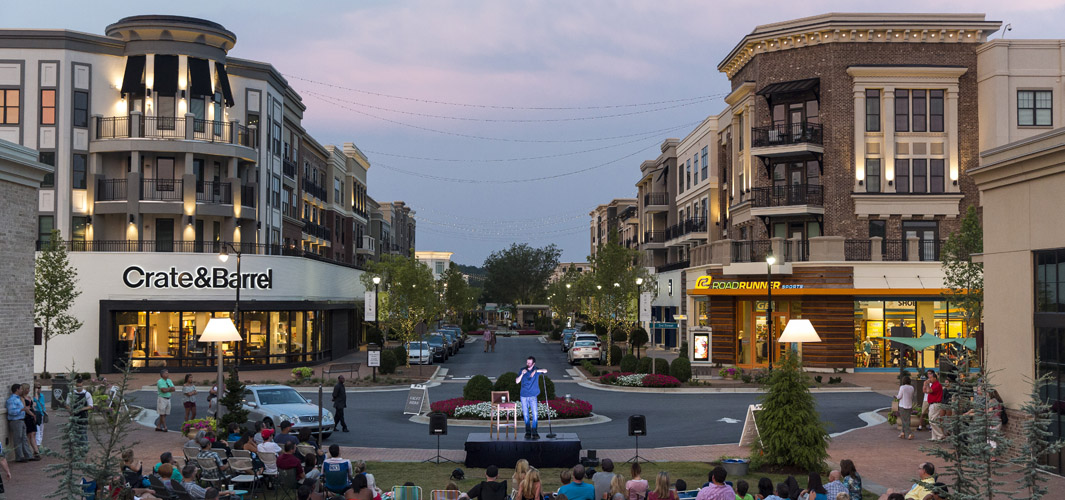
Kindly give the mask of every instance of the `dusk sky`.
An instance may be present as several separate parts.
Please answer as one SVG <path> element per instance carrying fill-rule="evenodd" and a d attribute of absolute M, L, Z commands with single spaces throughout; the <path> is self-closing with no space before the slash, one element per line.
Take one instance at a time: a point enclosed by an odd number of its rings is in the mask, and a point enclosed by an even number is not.
<path fill-rule="evenodd" d="M 418 214 L 417 250 L 453 251 L 457 263 L 480 265 L 488 254 L 518 241 L 540 246 L 556 242 L 563 250 L 563 261 L 583 261 L 589 252 L 588 211 L 616 197 L 634 197 L 640 162 L 657 157 L 659 144 L 667 137 L 682 138 L 706 116 L 720 112 L 729 80 L 715 68 L 731 48 L 757 25 L 830 12 L 881 11 L 884 2 L 850 1 L 759 2 L 659 1 L 281 1 L 230 2 L 215 0 L 174 3 L 84 2 L 7 2 L 0 28 L 63 28 L 99 34 L 121 17 L 145 14 L 172 14 L 207 18 L 236 33 L 238 43 L 229 55 L 268 62 L 286 76 L 308 106 L 302 125 L 322 144 L 356 143 L 370 158 L 369 192 L 378 201 L 405 200 Z M 979 12 L 1013 27 L 1008 38 L 1065 38 L 1065 1 L 902 1 L 890 4 L 897 12 Z"/>

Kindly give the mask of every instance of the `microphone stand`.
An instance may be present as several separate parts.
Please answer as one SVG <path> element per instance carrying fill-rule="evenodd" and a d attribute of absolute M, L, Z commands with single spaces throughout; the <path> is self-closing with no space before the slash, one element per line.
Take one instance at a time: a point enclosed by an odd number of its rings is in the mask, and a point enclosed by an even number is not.
<path fill-rule="evenodd" d="M 541 381 L 542 390 L 545 400 L 545 404 L 548 408 L 547 417 L 548 415 L 549 429 L 549 433 L 545 436 L 549 439 L 554 439 L 557 435 L 553 431 L 552 422 L 550 414 L 550 409 L 547 391 L 546 390 L 546 383 L 541 376 Z"/>

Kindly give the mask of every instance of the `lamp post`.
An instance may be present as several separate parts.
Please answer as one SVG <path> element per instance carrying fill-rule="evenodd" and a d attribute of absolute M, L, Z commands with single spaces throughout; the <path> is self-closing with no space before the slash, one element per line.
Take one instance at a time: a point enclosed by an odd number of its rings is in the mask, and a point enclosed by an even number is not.
<path fill-rule="evenodd" d="M 381 281 L 381 276 L 373 276 L 372 281 L 375 287 L 374 294 L 375 303 L 374 314 L 374 319 L 375 329 L 378 335 L 380 335 L 382 343 L 380 347 L 382 349 L 384 348 L 385 338 L 383 333 L 379 327 L 379 318 L 380 314 L 379 307 L 379 285 Z M 375 383 L 376 381 L 376 365 L 372 369 L 372 378 Z"/>
<path fill-rule="evenodd" d="M 821 342 L 820 338 L 809 319 L 790 319 L 779 339 L 779 342 L 786 343 Z"/>
<path fill-rule="evenodd" d="M 217 344 L 216 349 L 218 353 L 217 373 L 218 395 L 218 404 L 216 407 L 216 418 L 220 417 L 221 409 L 221 398 L 224 393 L 223 376 L 223 342 L 237 342 L 243 339 L 230 318 L 211 318 L 198 340 L 201 342 L 213 342 Z"/>
<path fill-rule="evenodd" d="M 771 250 L 767 254 L 766 258 L 767 268 L 767 294 L 768 298 L 767 307 L 767 318 L 769 341 L 769 351 L 768 368 L 770 372 L 773 368 L 773 361 L 775 353 L 775 345 L 773 335 L 773 324 L 772 281 L 771 274 L 772 266 L 777 261 Z"/>
<path fill-rule="evenodd" d="M 242 340 L 241 334 L 243 330 L 242 314 L 240 308 L 240 293 L 243 283 L 241 272 L 241 262 L 242 252 L 230 242 L 223 242 L 218 258 L 223 263 L 228 262 L 230 248 L 236 256 L 236 267 L 237 281 L 234 314 L 236 318 L 236 325 L 231 319 L 228 323 L 233 332 L 223 330 L 218 326 L 214 335 L 208 338 L 207 329 L 201 334 L 200 341 L 217 343 L 216 348 L 218 352 L 218 392 L 219 404 L 215 412 L 220 413 L 222 392 L 224 392 L 223 380 L 223 349 L 222 342 Z M 213 317 L 208 324 L 208 329 L 215 320 Z"/>
<path fill-rule="evenodd" d="M 638 276 L 635 280 L 637 296 L 636 294 L 636 323 L 638 328 L 642 327 L 642 323 L 640 319 L 640 313 L 641 299 L 640 295 L 643 278 Z M 637 357 L 639 357 L 639 350 L 637 350 Z M 652 362 L 652 371 L 654 366 Z"/>
<path fill-rule="evenodd" d="M 570 291 L 572 284 L 566 282 L 565 287 L 567 291 L 566 294 L 566 299 L 567 305 L 572 305 L 570 295 Z M 571 323 L 566 326 L 572 327 L 575 326 L 575 310 L 573 313 L 573 318 Z"/>

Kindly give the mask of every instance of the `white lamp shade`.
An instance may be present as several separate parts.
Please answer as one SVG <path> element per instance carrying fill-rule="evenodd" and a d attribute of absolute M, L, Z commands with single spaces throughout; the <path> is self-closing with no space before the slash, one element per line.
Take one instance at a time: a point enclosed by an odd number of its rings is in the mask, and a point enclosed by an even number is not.
<path fill-rule="evenodd" d="M 211 318 L 198 340 L 202 342 L 230 342 L 243 340 L 239 332 L 230 318 Z"/>
<path fill-rule="evenodd" d="M 778 341 L 785 343 L 810 342 L 820 342 L 821 340 L 811 322 L 805 319 L 790 319 L 786 326 Z"/>

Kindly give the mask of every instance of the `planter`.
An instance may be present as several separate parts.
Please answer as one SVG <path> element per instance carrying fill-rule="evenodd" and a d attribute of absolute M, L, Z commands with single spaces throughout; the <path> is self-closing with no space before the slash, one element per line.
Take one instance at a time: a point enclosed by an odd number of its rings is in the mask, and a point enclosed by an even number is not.
<path fill-rule="evenodd" d="M 726 459 L 721 461 L 723 467 L 729 476 L 746 476 L 749 468 L 749 460 L 745 459 Z"/>

